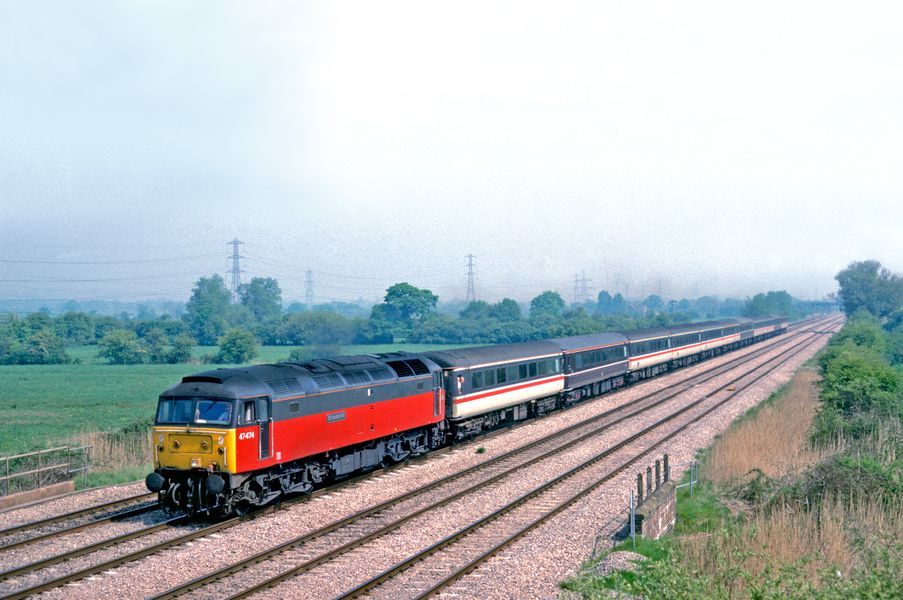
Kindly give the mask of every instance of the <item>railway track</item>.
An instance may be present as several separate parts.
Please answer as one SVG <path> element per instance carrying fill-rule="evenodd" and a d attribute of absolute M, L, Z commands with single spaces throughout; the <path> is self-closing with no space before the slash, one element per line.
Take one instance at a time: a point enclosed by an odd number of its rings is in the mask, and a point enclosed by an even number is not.
<path fill-rule="evenodd" d="M 632 402 L 572 426 L 549 439 L 540 440 L 479 465 L 481 472 L 491 465 L 502 472 L 493 478 L 499 479 L 512 470 L 503 468 L 505 461 L 516 462 L 517 456 L 527 457 L 521 465 L 571 446 L 597 432 L 591 429 L 606 418 L 610 420 L 618 413 L 625 413 L 614 423 L 609 423 L 602 428 L 611 427 L 684 392 L 692 386 L 685 386 L 664 394 L 661 390 L 647 394 Z M 12 593 L 9 598 L 20 598 L 54 588 L 144 557 L 177 545 L 219 532 L 238 523 L 240 519 L 234 518 L 206 526 L 80 570 Z M 176 518 L 140 530 L 27 565 L 0 574 L 0 580 L 36 571 L 71 558 L 89 553 L 100 547 L 144 537 L 156 532 L 187 523 L 183 518 Z M 721 375 L 741 362 L 750 361 L 799 335 L 805 335 L 815 324 L 805 323 L 795 325 L 800 331 L 793 335 L 776 338 L 777 342 L 730 361 L 700 375 L 685 378 L 673 385 L 680 385 L 693 381 L 695 385 Z M 158 597 L 170 597 L 208 584 L 254 564 L 253 560 L 240 566 L 233 565 L 210 576 L 193 581 L 179 589 L 169 591 Z M 337 530 L 367 516 L 358 514 L 328 527 Z M 270 557 L 306 542 L 294 539 L 291 543 L 270 551 Z M 550 439 L 561 440 L 569 437 L 569 441 L 556 450 L 550 450 Z M 371 515 L 388 509 L 385 503 L 364 511 Z M 372 472 L 364 476 L 343 482 L 339 486 L 348 485 L 364 478 L 372 476 Z M 477 470 L 470 469 L 451 477 L 456 480 Z M 312 539 L 326 534 L 324 529 L 306 537 Z M 251 516 L 253 518 L 271 511 L 267 509 Z M 334 491 L 335 487 L 322 489 L 320 493 Z M 628 413 L 624 408 L 642 406 Z M 429 490 L 422 488 L 416 492 L 421 494 Z M 257 556 L 257 563 L 267 559 Z M 590 430 L 581 434 L 581 428 Z M 404 501 L 401 496 L 395 503 Z M 92 526 L 86 523 L 81 529 Z M 302 498 L 295 501 L 306 501 Z"/>
<path fill-rule="evenodd" d="M 60 536 L 73 533 L 142 515 L 157 510 L 156 494 L 140 494 L 122 500 L 96 505 L 91 507 L 9 528 L 0 532 L 5 538 L 0 545 L 0 553 Z M 146 504 L 120 511 L 81 523 L 77 523 L 61 528 L 53 528 L 49 531 L 30 536 L 18 536 L 18 534 L 44 528 L 68 520 L 74 520 L 81 516 L 115 508 L 129 503 L 152 499 L 152 503 Z"/>
<path fill-rule="evenodd" d="M 741 361 L 735 360 L 718 367 L 715 371 L 686 378 L 679 383 L 694 382 L 684 387 L 650 393 L 634 401 L 566 428 L 551 437 L 538 440 L 446 478 L 374 506 L 266 550 L 244 560 L 227 566 L 166 591 L 154 598 L 172 598 L 202 587 L 206 596 L 226 597 L 254 575 L 247 572 L 252 566 L 261 565 L 264 572 L 276 563 L 283 568 L 288 561 L 296 564 L 291 570 L 279 572 L 237 595 L 243 597 L 264 590 L 290 578 L 330 562 L 360 546 L 394 531 L 424 514 L 481 490 L 539 461 L 550 459 L 587 439 L 626 421 L 685 392 L 693 386 L 723 374 Z M 764 363 L 771 363 L 812 341 L 807 338 Z M 724 384 L 705 398 L 731 386 L 763 365 L 758 366 Z M 424 502 L 424 496 L 432 497 L 425 505 L 405 508 L 404 504 L 414 500 Z M 747 362 L 762 355 L 757 352 L 742 358 Z M 225 579 L 240 572 L 240 578 Z M 267 562 L 281 554 L 279 561 Z"/>
<path fill-rule="evenodd" d="M 778 362 L 741 384 L 720 388 L 681 410 L 681 414 L 728 389 L 730 393 L 710 404 L 674 429 L 643 444 L 640 449 L 633 449 L 631 445 L 661 428 L 662 423 L 676 419 L 677 413 L 646 427 L 580 464 L 519 496 L 514 500 L 457 530 L 431 545 L 405 558 L 336 598 L 353 598 L 366 594 L 372 597 L 394 597 L 401 585 L 405 597 L 425 598 L 435 594 L 467 575 L 532 530 L 588 495 L 626 469 L 726 404 L 736 396 L 780 367 Z M 268 583 L 242 592 L 231 597 L 241 598 L 272 586 Z M 798 345 L 793 354 L 803 352 L 815 339 Z M 445 572 L 444 576 L 436 577 L 436 572 Z M 765 364 L 776 362 L 777 356 Z M 751 372 L 738 379 L 745 379 Z M 607 459 L 614 459 L 612 466 Z"/>

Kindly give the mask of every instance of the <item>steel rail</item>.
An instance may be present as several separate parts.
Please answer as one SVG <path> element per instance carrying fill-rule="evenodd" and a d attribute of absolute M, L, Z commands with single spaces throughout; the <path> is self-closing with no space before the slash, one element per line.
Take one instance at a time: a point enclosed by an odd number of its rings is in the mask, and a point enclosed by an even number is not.
<path fill-rule="evenodd" d="M 156 496 L 156 494 L 147 492 L 121 499 L 90 506 L 82 509 L 59 515 L 57 515 L 0 530 L 0 535 L 6 535 L 40 527 L 58 522 L 111 508 L 119 505 L 137 501 L 146 500 Z"/>
<path fill-rule="evenodd" d="M 94 527 L 113 522 L 120 521 L 151 512 L 159 509 L 158 503 L 146 505 L 134 508 L 105 517 L 59 529 L 32 537 L 8 543 L 0 546 L 0 552 L 7 551 L 27 545 L 36 543 L 60 536 L 86 530 Z"/>

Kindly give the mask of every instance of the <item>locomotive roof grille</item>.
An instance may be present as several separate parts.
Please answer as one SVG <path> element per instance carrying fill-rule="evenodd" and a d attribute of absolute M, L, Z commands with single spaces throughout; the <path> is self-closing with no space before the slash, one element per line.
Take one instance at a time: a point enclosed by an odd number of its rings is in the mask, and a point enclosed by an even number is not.
<path fill-rule="evenodd" d="M 386 364 L 400 377 L 410 377 L 414 375 L 413 369 L 404 361 L 388 361 Z"/>
<path fill-rule="evenodd" d="M 413 377 L 413 376 L 429 374 L 430 372 L 429 368 L 419 359 L 409 359 L 403 360 L 387 361 L 386 364 L 400 377 Z"/>
<path fill-rule="evenodd" d="M 342 375 L 349 385 L 356 385 L 367 384 L 371 382 L 371 379 L 366 371 L 351 371 L 349 372 L 343 372 Z"/>
<path fill-rule="evenodd" d="M 305 390 L 299 381 L 295 378 L 290 378 L 288 379 L 280 379 L 266 382 L 268 386 L 272 389 L 275 395 L 280 396 L 287 396 L 291 395 L 304 394 Z"/>
<path fill-rule="evenodd" d="M 383 381 L 389 381 L 394 379 L 392 372 L 388 369 L 383 368 L 381 369 L 369 369 L 366 371 L 374 382 Z"/>
<path fill-rule="evenodd" d="M 345 385 L 343 378 L 336 373 L 325 373 L 311 377 L 321 391 L 329 389 L 334 389 L 344 387 Z"/>

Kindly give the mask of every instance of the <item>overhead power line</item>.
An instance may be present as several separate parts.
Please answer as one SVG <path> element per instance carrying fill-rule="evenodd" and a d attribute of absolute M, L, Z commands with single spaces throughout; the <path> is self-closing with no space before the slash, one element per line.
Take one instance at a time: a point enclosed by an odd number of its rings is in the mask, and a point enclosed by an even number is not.
<path fill-rule="evenodd" d="M 41 264 L 48 265 L 52 264 L 67 265 L 111 265 L 134 264 L 144 264 L 170 262 L 180 260 L 192 260 L 217 256 L 218 254 L 209 253 L 200 255 L 175 257 L 155 259 L 122 260 L 110 261 L 79 261 L 57 260 L 35 260 L 13 259 L 4 259 L 0 258 L 0 263 L 17 264 Z"/>

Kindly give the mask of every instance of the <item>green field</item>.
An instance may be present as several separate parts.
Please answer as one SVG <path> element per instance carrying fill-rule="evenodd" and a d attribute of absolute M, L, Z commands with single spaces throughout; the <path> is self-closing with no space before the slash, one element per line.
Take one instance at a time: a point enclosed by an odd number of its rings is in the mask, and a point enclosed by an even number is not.
<path fill-rule="evenodd" d="M 96 346 L 86 346 L 67 349 L 69 355 L 80 360 L 80 364 L 60 365 L 0 366 L 0 456 L 40 449 L 63 442 L 72 436 L 97 431 L 116 431 L 137 423 L 147 423 L 153 416 L 158 395 L 185 375 L 222 366 L 198 364 L 114 366 L 95 360 Z M 345 354 L 364 354 L 397 351 L 418 351 L 447 348 L 451 346 L 402 344 L 390 345 L 346 346 L 341 350 Z M 261 347 L 260 355 L 254 362 L 270 362 L 285 359 L 293 347 Z M 216 347 L 198 347 L 195 356 L 216 354 Z"/>

